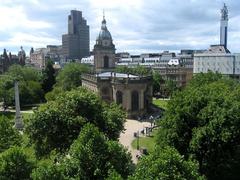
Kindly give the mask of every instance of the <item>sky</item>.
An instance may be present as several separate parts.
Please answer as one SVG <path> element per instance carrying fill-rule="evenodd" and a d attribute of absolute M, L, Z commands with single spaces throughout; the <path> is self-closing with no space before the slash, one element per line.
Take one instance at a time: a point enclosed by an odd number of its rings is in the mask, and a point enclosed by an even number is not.
<path fill-rule="evenodd" d="M 207 49 L 212 44 L 219 44 L 220 9 L 223 7 L 223 0 L 0 0 L 0 54 L 5 47 L 9 52 L 16 53 L 22 45 L 28 55 L 31 47 L 36 48 L 46 47 L 46 45 L 61 45 L 61 41 L 62 34 L 67 34 L 67 17 L 72 9 L 82 11 L 83 15 L 90 27 L 90 50 L 92 50 L 97 36 L 100 30 L 103 13 L 104 8 L 108 28 L 111 33 L 117 52 L 129 52 L 133 54 L 162 52 L 166 50 L 173 51 L 179 51 L 182 49 Z M 240 0 L 224 0 L 228 7 L 229 14 L 228 48 L 231 52 L 240 53 Z"/>

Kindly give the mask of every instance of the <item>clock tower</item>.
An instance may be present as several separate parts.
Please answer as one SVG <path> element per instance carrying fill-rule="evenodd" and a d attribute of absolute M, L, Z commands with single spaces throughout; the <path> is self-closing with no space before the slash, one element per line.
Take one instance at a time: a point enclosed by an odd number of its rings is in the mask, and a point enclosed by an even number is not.
<path fill-rule="evenodd" d="M 102 26 L 101 24 L 101 29 L 98 36 L 96 40 L 96 44 L 95 44 L 93 52 L 94 54 L 94 66 L 95 70 L 97 73 L 111 71 L 115 68 L 115 46 L 113 43 L 112 37 L 110 33 L 107 28 L 106 23 L 105 17 L 103 15 Z"/>

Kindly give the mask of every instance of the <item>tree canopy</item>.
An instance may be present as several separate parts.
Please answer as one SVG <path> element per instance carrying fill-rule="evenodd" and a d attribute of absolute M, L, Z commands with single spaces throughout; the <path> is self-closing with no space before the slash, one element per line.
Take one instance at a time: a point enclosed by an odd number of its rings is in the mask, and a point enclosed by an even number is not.
<path fill-rule="evenodd" d="M 89 67 L 83 64 L 77 63 L 69 63 L 64 66 L 63 69 L 61 69 L 56 78 L 56 86 L 58 86 L 62 88 L 64 90 L 70 90 L 77 87 L 81 86 L 81 77 L 82 73 L 85 73 L 89 71 Z"/>
<path fill-rule="evenodd" d="M 124 130 L 125 115 L 118 105 L 108 105 L 103 102 L 98 96 L 84 88 L 80 88 L 65 93 L 61 95 L 54 101 L 50 101 L 40 107 L 34 114 L 32 118 L 27 126 L 27 131 L 32 142 L 34 142 L 36 150 L 40 155 L 43 154 L 50 153 L 51 150 L 56 150 L 62 152 L 69 148 L 73 140 L 77 138 L 82 127 L 87 123 L 91 123 L 95 125 L 111 139 L 118 139 L 120 132 Z"/>
<path fill-rule="evenodd" d="M 133 166 L 130 155 L 125 148 L 116 141 L 109 140 L 97 127 L 92 124 L 88 123 L 82 129 L 77 139 L 73 143 L 70 148 L 66 156 L 63 156 L 59 158 L 58 162 L 52 163 L 47 163 L 41 164 L 33 171 L 32 175 L 33 179 L 98 179 L 104 179 L 110 177 L 122 178 L 126 179 L 133 171 Z"/>
<path fill-rule="evenodd" d="M 43 71 L 43 78 L 42 87 L 45 93 L 46 93 L 52 90 L 53 88 L 53 86 L 56 82 L 55 75 L 55 71 L 53 67 L 53 62 L 51 60 L 47 61 L 47 63 L 46 67 Z"/>
<path fill-rule="evenodd" d="M 130 155 L 125 148 L 116 141 L 112 141 L 110 140 L 92 124 L 86 124 L 82 130 L 79 136 L 74 142 L 71 147 L 69 152 L 70 158 L 65 162 L 68 166 L 67 172 L 70 177 L 74 177 L 80 179 L 102 179 L 108 177 L 108 173 L 110 169 L 114 170 L 123 177 L 127 179 L 127 176 L 133 172 L 133 166 Z"/>
<path fill-rule="evenodd" d="M 240 87 L 239 83 L 233 80 L 227 79 L 218 74 L 210 73 L 206 74 L 201 74 L 194 76 L 193 80 L 186 89 L 178 93 L 169 101 L 167 110 L 164 117 L 160 123 L 160 127 L 158 134 L 158 142 L 161 146 L 168 145 L 175 147 L 180 153 L 186 157 L 194 157 L 199 163 L 201 173 L 206 175 L 208 179 L 227 179 L 237 177 L 240 175 L 236 169 L 238 169 L 240 164 L 239 155 L 240 118 L 240 114 L 239 110 L 240 104 Z"/>
<path fill-rule="evenodd" d="M 29 158 L 27 154 L 26 155 L 21 147 L 13 147 L 9 149 L 0 154 L 0 179 L 3 180 L 20 180 L 18 179 L 25 180 L 30 179 L 30 175 L 32 171 L 35 166 L 34 162 Z"/>
<path fill-rule="evenodd" d="M 143 157 L 138 164 L 133 176 L 129 179 L 132 180 L 159 179 L 170 180 L 173 180 L 171 179 L 178 180 L 189 180 L 187 179 L 196 180 L 204 179 L 206 178 L 200 176 L 198 172 L 198 165 L 196 162 L 189 160 L 185 160 L 184 157 L 179 154 L 176 149 L 167 146 L 163 148 L 157 148 L 154 152 L 147 156 Z"/>
<path fill-rule="evenodd" d="M 21 135 L 19 133 L 13 126 L 13 125 L 10 121 L 10 120 L 5 117 L 1 116 L 3 117 L 0 117 L 0 153 L 10 148 L 10 147 L 20 145 L 22 141 Z"/>
<path fill-rule="evenodd" d="M 137 75 L 144 76 L 142 75 L 147 75 L 151 74 L 151 70 L 146 68 L 146 67 L 139 65 L 134 67 L 120 66 L 116 66 L 118 67 L 114 70 L 117 72 L 122 73 L 127 73 Z"/>
<path fill-rule="evenodd" d="M 14 105 L 14 81 L 18 81 L 19 83 L 19 89 L 20 105 L 22 105 L 38 103 L 43 99 L 43 91 L 41 85 L 41 79 L 42 77 L 40 72 L 32 68 L 28 67 L 23 67 L 19 65 L 12 65 L 5 74 L 1 75 L 0 82 L 0 97 L 6 105 Z"/>

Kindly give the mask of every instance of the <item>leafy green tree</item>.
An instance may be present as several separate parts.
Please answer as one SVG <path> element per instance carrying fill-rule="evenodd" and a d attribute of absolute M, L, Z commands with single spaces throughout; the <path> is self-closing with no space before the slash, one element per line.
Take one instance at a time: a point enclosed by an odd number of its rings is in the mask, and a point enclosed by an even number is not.
<path fill-rule="evenodd" d="M 48 92 L 45 94 L 45 98 L 47 101 L 51 101 L 55 100 L 65 92 L 61 87 L 57 86 L 55 86 L 52 91 Z"/>
<path fill-rule="evenodd" d="M 123 179 L 119 173 L 117 173 L 117 171 L 113 169 L 110 169 L 108 172 L 108 177 L 104 179 L 109 180 L 123 180 Z"/>
<path fill-rule="evenodd" d="M 164 85 L 163 92 L 164 90 L 163 95 L 164 93 L 165 97 L 169 97 L 173 95 L 173 93 L 177 91 L 179 88 L 177 87 L 177 83 L 175 81 L 171 80 L 165 80 Z"/>
<path fill-rule="evenodd" d="M 14 91 L 13 87 L 14 83 L 14 79 L 10 76 L 8 76 L 2 75 L 4 76 L 0 76 L 0 96 L 2 103 L 3 101 L 3 106 L 7 106 L 11 104 L 14 100 L 14 96 L 13 95 Z"/>
<path fill-rule="evenodd" d="M 132 173 L 132 168 L 133 166 L 130 155 L 124 147 L 115 141 L 109 141 L 102 132 L 99 131 L 95 126 L 91 124 L 86 124 L 82 130 L 78 138 L 74 142 L 71 147 L 69 153 L 70 158 L 65 162 L 67 165 L 66 171 L 69 177 L 73 177 L 79 179 L 102 179 L 107 178 L 110 170 L 114 171 L 121 176 L 125 178 Z"/>
<path fill-rule="evenodd" d="M 10 76 L 14 78 L 14 80 L 23 81 L 35 81 L 40 82 L 42 77 L 40 71 L 38 71 L 30 67 L 23 67 L 19 65 L 12 65 L 12 67 L 11 65 L 6 73 L 6 75 Z"/>
<path fill-rule="evenodd" d="M 125 112 L 123 112 L 123 111 L 117 104 L 113 103 L 111 104 L 103 104 L 103 117 L 106 122 L 105 125 L 104 130 L 105 128 L 106 135 L 112 139 L 116 140 L 119 138 L 120 134 L 124 129 L 124 124 L 126 116 Z"/>
<path fill-rule="evenodd" d="M 5 74 L 1 76 L 0 81 L 0 86 L 1 88 L 0 93 L 0 97 L 6 105 L 14 105 L 14 82 L 17 81 L 19 82 L 19 87 L 20 105 L 24 105 L 28 104 L 39 103 L 43 97 L 43 93 L 41 85 L 41 76 L 40 72 L 32 68 L 28 67 L 23 67 L 19 65 L 12 65 Z"/>
<path fill-rule="evenodd" d="M 52 90 L 53 88 L 53 86 L 56 82 L 55 75 L 55 71 L 53 67 L 53 62 L 49 60 L 48 62 L 47 60 L 47 64 L 46 67 L 43 71 L 43 78 L 42 87 L 45 93 L 46 93 Z"/>
<path fill-rule="evenodd" d="M 158 133 L 158 142 L 161 146 L 168 145 L 175 147 L 180 153 L 186 157 L 194 157 L 199 163 L 201 173 L 206 175 L 208 179 L 235 179 L 240 175 L 238 171 L 240 162 L 239 146 L 240 126 L 240 111 L 239 113 L 240 101 L 239 95 L 240 90 L 240 86 L 238 82 L 221 77 L 221 75 L 209 72 L 208 74 L 200 74 L 195 76 L 186 89 L 178 93 L 169 101 L 168 108 L 163 119 L 160 123 L 161 128 Z"/>
<path fill-rule="evenodd" d="M 114 105 L 107 105 L 103 103 L 97 95 L 91 92 L 84 88 L 80 88 L 65 93 L 60 96 L 54 101 L 50 101 L 40 107 L 35 113 L 27 126 L 27 132 L 31 140 L 35 144 L 35 148 L 39 156 L 40 155 L 48 154 L 54 149 L 60 152 L 64 152 L 72 144 L 73 140 L 77 138 L 82 127 L 87 123 L 91 123 L 95 125 L 111 139 L 116 140 L 119 136 L 120 132 L 124 130 L 124 126 L 125 118 L 123 111 L 118 106 Z"/>
<path fill-rule="evenodd" d="M 0 179 L 3 180 L 20 180 L 18 179 L 25 180 L 30 179 L 30 175 L 35 165 L 34 164 L 33 160 L 32 160 L 25 154 L 23 149 L 19 147 L 13 147 L 0 154 Z"/>
<path fill-rule="evenodd" d="M 61 87 L 64 91 L 66 90 L 70 90 L 77 87 L 81 86 L 81 77 L 82 73 L 85 73 L 89 71 L 89 67 L 83 64 L 77 63 L 70 63 L 66 65 L 65 65 L 63 69 L 61 70 L 60 71 L 56 78 L 56 86 Z"/>
<path fill-rule="evenodd" d="M 10 120 L 4 117 L 0 117 L 0 153 L 10 148 L 10 147 L 20 145 L 22 141 L 21 136 L 18 131 L 14 128 L 13 127 L 13 126 L 10 122 Z"/>
<path fill-rule="evenodd" d="M 186 180 L 190 179 L 193 180 L 198 179 L 198 180 L 202 179 L 206 179 L 198 174 L 198 165 L 196 162 L 189 160 L 185 160 L 184 157 L 179 154 L 176 149 L 170 147 L 166 147 L 159 149 L 161 148 L 156 149 L 153 153 L 147 156 L 143 157 L 137 165 L 135 172 L 133 176 L 128 179 L 133 180 L 137 180 L 154 179 L 175 180 Z"/>
<path fill-rule="evenodd" d="M 115 71 L 121 73 L 126 73 L 131 74 L 138 75 L 142 76 L 151 74 L 151 70 L 150 70 L 143 66 L 139 65 L 138 65 L 134 67 L 120 66 L 118 66 Z"/>
<path fill-rule="evenodd" d="M 64 170 L 61 165 L 58 165 L 51 162 L 43 162 L 35 169 L 33 171 L 31 175 L 31 178 L 34 180 L 65 180 L 67 179 L 64 174 Z"/>
<path fill-rule="evenodd" d="M 160 92 L 160 88 L 162 83 L 163 83 L 163 80 L 159 72 L 155 71 L 151 74 L 153 74 L 153 94 L 158 94 L 156 93 Z"/>

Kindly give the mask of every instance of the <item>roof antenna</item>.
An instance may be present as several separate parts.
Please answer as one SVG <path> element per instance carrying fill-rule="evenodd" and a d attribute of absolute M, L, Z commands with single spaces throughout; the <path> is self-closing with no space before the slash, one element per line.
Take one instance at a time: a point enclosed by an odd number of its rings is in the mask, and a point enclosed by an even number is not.
<path fill-rule="evenodd" d="M 103 19 L 105 19 L 105 10 L 103 8 Z"/>

